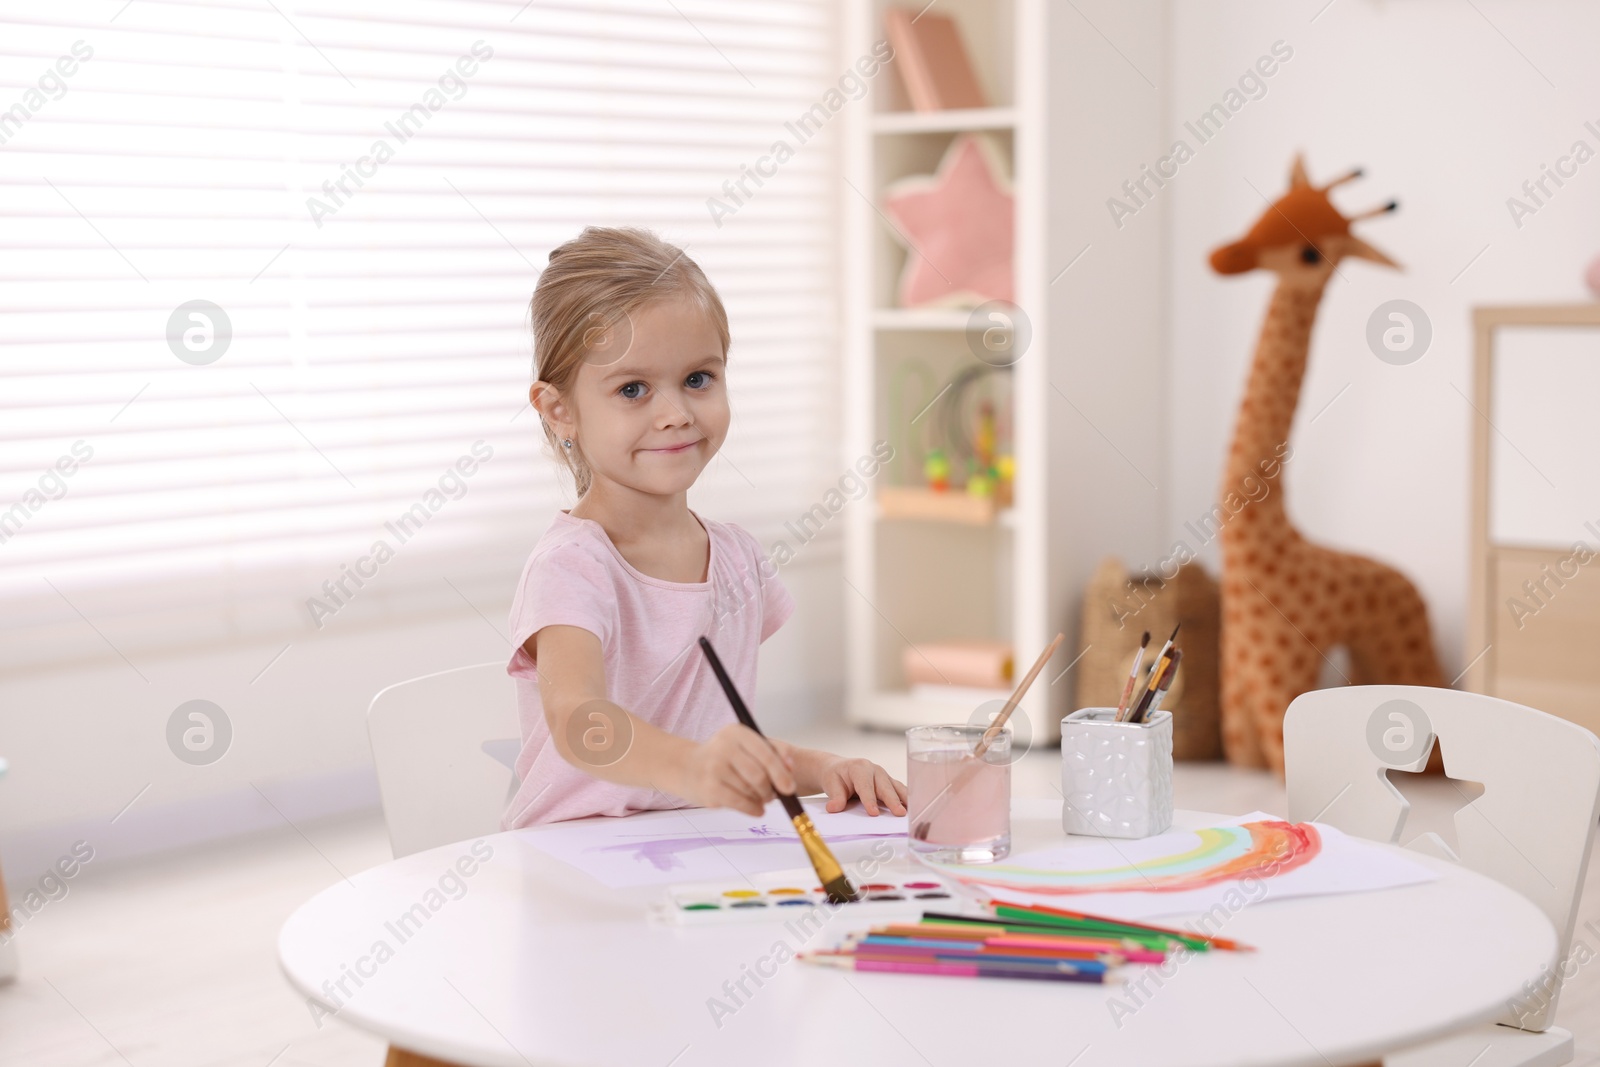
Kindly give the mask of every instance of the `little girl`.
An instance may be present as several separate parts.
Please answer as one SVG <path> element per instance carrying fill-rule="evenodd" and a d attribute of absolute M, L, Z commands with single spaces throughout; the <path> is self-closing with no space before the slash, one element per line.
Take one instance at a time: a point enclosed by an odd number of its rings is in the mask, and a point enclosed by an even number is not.
<path fill-rule="evenodd" d="M 758 646 L 786 622 L 795 605 L 751 533 L 701 517 L 687 507 L 686 492 L 722 445 L 731 421 L 725 375 L 730 338 L 726 312 L 715 290 L 692 258 L 644 230 L 592 228 L 553 251 L 531 299 L 536 375 L 529 394 L 549 442 L 574 477 L 579 500 L 570 511 L 560 511 L 529 557 L 510 613 L 513 651 L 507 671 L 516 679 L 523 745 L 515 767 L 522 783 L 501 822 L 506 829 L 575 818 L 688 806 L 725 807 L 758 816 L 776 793 L 828 794 L 827 810 L 840 811 L 857 795 L 868 813 L 905 814 L 906 787 L 875 764 L 765 739 L 738 723 L 696 640 L 706 634 L 747 702 L 754 694 Z"/>

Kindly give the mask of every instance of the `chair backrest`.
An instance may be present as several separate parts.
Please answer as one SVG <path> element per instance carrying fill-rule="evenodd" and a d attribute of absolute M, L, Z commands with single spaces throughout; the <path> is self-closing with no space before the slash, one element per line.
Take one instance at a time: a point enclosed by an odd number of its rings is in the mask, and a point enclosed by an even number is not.
<path fill-rule="evenodd" d="M 1500 1020 L 1527 1030 L 1544 1031 L 1553 1020 L 1561 962 L 1567 953 L 1600 809 L 1600 738 L 1578 725 L 1522 705 L 1476 693 L 1416 686 L 1351 686 L 1306 692 L 1289 705 L 1284 724 L 1285 764 L 1289 819 L 1323 821 L 1354 836 L 1397 842 L 1409 803 L 1387 778 L 1386 769 L 1421 771 L 1437 742 L 1447 776 L 1482 783 L 1482 795 L 1455 811 L 1458 862 L 1515 890 L 1537 903 L 1552 921 L 1560 941 L 1557 966 L 1536 991 Z M 1437 835 L 1428 834 L 1408 845 L 1422 852 L 1451 855 Z"/>
<path fill-rule="evenodd" d="M 517 785 L 512 766 L 520 742 L 514 680 L 506 674 L 504 661 L 455 668 L 401 682 L 379 691 L 368 710 L 369 737 L 376 767 L 383 809 L 395 857 L 499 830 L 501 816 Z"/>

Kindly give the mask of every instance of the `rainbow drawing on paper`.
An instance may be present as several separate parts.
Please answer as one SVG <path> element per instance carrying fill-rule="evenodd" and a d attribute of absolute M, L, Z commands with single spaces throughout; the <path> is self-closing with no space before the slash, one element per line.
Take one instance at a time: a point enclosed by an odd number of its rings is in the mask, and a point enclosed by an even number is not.
<path fill-rule="evenodd" d="M 967 884 L 1057 896 L 1109 892 L 1175 893 L 1201 889 L 1249 876 L 1260 878 L 1283 874 L 1305 865 L 1319 854 L 1323 843 L 1316 827 L 1309 823 L 1294 824 L 1273 820 L 1193 831 L 1199 842 L 1187 851 L 1139 862 L 1096 869 L 1063 870 L 994 865 L 979 869 L 939 866 L 941 873 Z"/>

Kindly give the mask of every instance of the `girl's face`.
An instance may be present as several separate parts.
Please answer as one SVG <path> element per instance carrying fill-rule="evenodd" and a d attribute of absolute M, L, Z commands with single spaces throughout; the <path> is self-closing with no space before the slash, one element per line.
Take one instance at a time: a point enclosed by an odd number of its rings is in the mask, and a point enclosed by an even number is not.
<path fill-rule="evenodd" d="M 569 412 L 575 423 L 576 437 L 595 478 L 654 495 L 674 495 L 687 491 L 725 440 L 730 420 L 721 342 L 708 314 L 692 298 L 669 298 L 640 308 L 597 338 L 571 389 Z"/>

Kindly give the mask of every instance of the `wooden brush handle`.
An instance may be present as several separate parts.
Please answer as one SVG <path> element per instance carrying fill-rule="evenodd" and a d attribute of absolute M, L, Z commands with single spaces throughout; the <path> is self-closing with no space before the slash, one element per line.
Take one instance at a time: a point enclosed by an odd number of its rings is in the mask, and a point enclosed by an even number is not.
<path fill-rule="evenodd" d="M 719 657 L 707 638 L 701 636 L 698 642 L 738 719 L 741 723 L 766 740 L 726 671 Z M 777 797 L 792 820 L 804 816 L 804 808 L 794 795 L 778 792 Z"/>
<path fill-rule="evenodd" d="M 1013 692 L 1002 709 L 977 743 L 972 754 L 975 757 L 981 757 L 999 734 L 1045 664 L 1064 641 L 1064 634 L 1058 633 L 1054 639 L 1038 658 Z"/>

